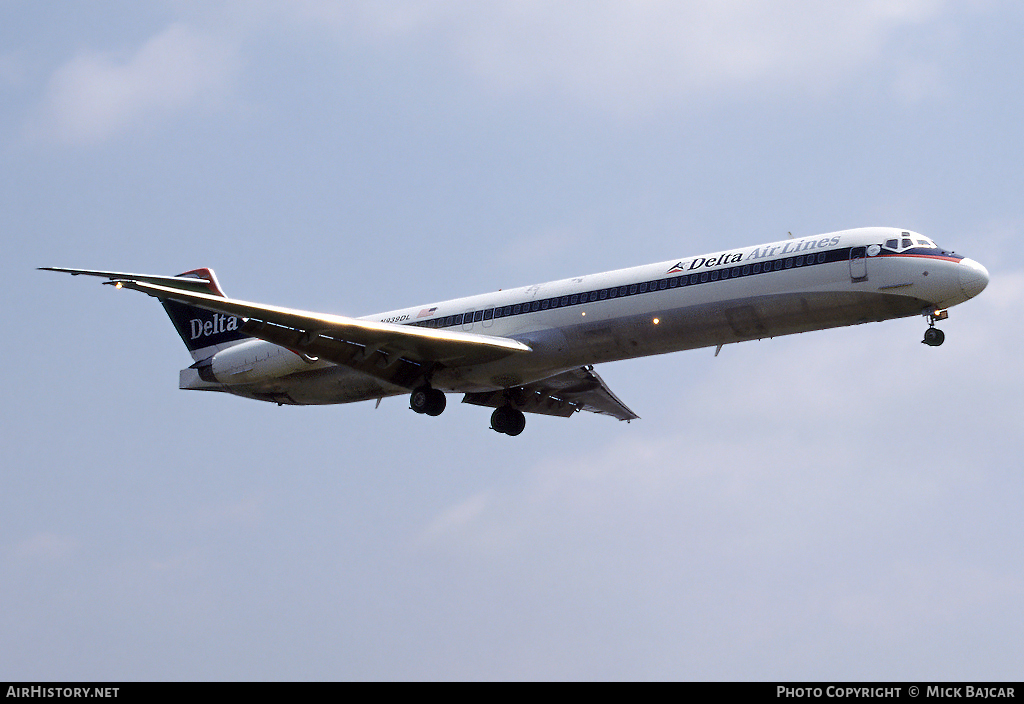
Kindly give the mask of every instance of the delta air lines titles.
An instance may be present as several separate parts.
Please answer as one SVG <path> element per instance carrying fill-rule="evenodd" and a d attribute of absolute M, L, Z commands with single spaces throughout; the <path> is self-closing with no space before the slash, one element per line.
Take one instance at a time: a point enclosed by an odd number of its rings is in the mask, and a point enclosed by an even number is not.
<path fill-rule="evenodd" d="M 698 257 L 692 260 L 681 260 L 669 269 L 667 273 L 676 273 L 688 270 L 735 264 L 745 261 L 757 260 L 769 257 L 800 253 L 815 249 L 838 246 L 840 239 L 839 235 L 812 240 L 800 240 L 793 242 L 785 242 L 780 245 L 767 245 L 755 247 L 746 253 L 737 253 L 727 252 L 717 256 L 705 257 Z"/>
<path fill-rule="evenodd" d="M 238 318 L 218 313 L 214 313 L 211 320 L 203 320 L 196 318 L 190 319 L 190 325 L 191 339 L 194 340 L 211 335 L 225 332 L 238 330 Z"/>

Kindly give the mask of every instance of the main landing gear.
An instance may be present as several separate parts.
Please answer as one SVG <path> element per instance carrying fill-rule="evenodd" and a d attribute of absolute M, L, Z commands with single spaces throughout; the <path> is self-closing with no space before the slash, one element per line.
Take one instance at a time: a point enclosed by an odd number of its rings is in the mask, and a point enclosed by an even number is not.
<path fill-rule="evenodd" d="M 521 411 L 506 405 L 498 408 L 492 413 L 491 420 L 491 428 L 497 432 L 512 436 L 516 436 L 520 434 L 525 427 L 525 416 Z"/>
<path fill-rule="evenodd" d="M 922 343 L 931 346 L 939 346 L 944 343 L 945 336 L 942 330 L 934 327 L 937 320 L 942 320 L 948 318 L 948 310 L 933 309 L 926 312 L 924 316 L 928 318 L 929 323 L 929 327 L 925 332 Z"/>
<path fill-rule="evenodd" d="M 429 386 L 421 386 L 414 390 L 410 397 L 410 408 L 417 413 L 424 414 L 431 416 L 438 416 L 443 412 L 446 406 L 446 398 L 444 393 Z"/>
<path fill-rule="evenodd" d="M 415 389 L 410 396 L 410 408 L 417 413 L 433 416 L 438 416 L 443 412 L 446 406 L 446 398 L 444 393 L 427 385 L 423 385 Z M 491 428 L 497 432 L 512 436 L 518 436 L 524 430 L 526 421 L 523 413 L 510 405 L 505 405 L 494 410 L 491 417 Z"/>

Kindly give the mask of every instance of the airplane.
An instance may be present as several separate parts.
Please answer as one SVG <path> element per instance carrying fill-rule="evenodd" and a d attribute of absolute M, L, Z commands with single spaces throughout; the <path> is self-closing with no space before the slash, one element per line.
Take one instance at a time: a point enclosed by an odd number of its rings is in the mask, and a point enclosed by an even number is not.
<path fill-rule="evenodd" d="M 159 299 L 195 361 L 180 373 L 179 388 L 223 392 L 257 400 L 294 405 L 346 403 L 409 394 L 411 410 L 434 417 L 444 411 L 447 393 L 462 393 L 463 402 L 492 408 L 491 429 L 513 437 L 525 429 L 525 412 L 567 417 L 583 410 L 629 421 L 639 418 L 607 386 L 592 367 L 605 362 L 713 346 L 717 355 L 726 344 L 923 314 L 928 323 L 922 343 L 941 346 L 945 334 L 934 323 L 948 317 L 948 308 L 977 296 L 988 285 L 989 273 L 980 263 L 942 248 L 929 238 L 900 228 L 871 227 L 801 237 L 400 309 L 358 318 L 276 307 L 226 297 L 212 269 L 201 268 L 173 277 L 43 266 L 43 270 L 107 278 L 104 283 L 141 292 Z"/>

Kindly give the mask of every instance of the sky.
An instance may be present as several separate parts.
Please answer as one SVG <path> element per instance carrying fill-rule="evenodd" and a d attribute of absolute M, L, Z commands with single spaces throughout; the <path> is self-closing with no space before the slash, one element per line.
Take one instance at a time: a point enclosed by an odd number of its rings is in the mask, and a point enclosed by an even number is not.
<path fill-rule="evenodd" d="M 1024 295 L 1024 48 L 1024 6 L 1005 0 L 954 0 L 534 2 L 247 0 L 72 3 L 6 0 L 0 6 L 0 224 L 5 261 L 2 347 L 8 400 L 0 429 L 0 680 L 173 680 L 528 679 L 1020 681 L 1024 619 L 1021 326 L 1013 316 Z M 798 236 L 876 225 L 913 229 L 987 266 L 992 282 L 979 297 L 951 310 L 942 348 L 920 345 L 925 320 L 907 319 L 726 346 L 602 365 L 596 371 L 641 419 L 628 424 L 600 416 L 532 417 L 516 439 L 489 431 L 489 410 L 457 403 L 436 419 L 411 413 L 406 398 L 328 407 L 287 407 L 177 389 L 177 372 L 193 361 L 152 298 L 35 269 L 58 266 L 169 274 L 209 265 L 231 297 L 352 316 Z"/>

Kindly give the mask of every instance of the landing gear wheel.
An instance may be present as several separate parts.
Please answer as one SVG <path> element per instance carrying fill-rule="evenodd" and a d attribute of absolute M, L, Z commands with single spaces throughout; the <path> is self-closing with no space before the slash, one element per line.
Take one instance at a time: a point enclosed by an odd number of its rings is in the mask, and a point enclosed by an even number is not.
<path fill-rule="evenodd" d="M 410 397 L 410 405 L 411 409 L 418 413 L 433 416 L 438 416 L 443 412 L 446 406 L 446 398 L 443 392 L 427 386 L 417 388 L 413 391 Z"/>
<path fill-rule="evenodd" d="M 438 416 L 446 409 L 446 397 L 443 392 L 435 389 L 431 389 L 429 406 L 425 412 L 430 416 Z"/>
<path fill-rule="evenodd" d="M 491 428 L 497 432 L 512 436 L 516 436 L 520 434 L 525 427 L 525 417 L 522 412 L 509 406 L 503 406 L 498 408 L 492 413 L 491 420 Z"/>
<path fill-rule="evenodd" d="M 945 336 L 943 332 L 937 328 L 931 327 L 926 330 L 923 341 L 922 342 L 930 346 L 939 346 L 944 342 Z"/>

